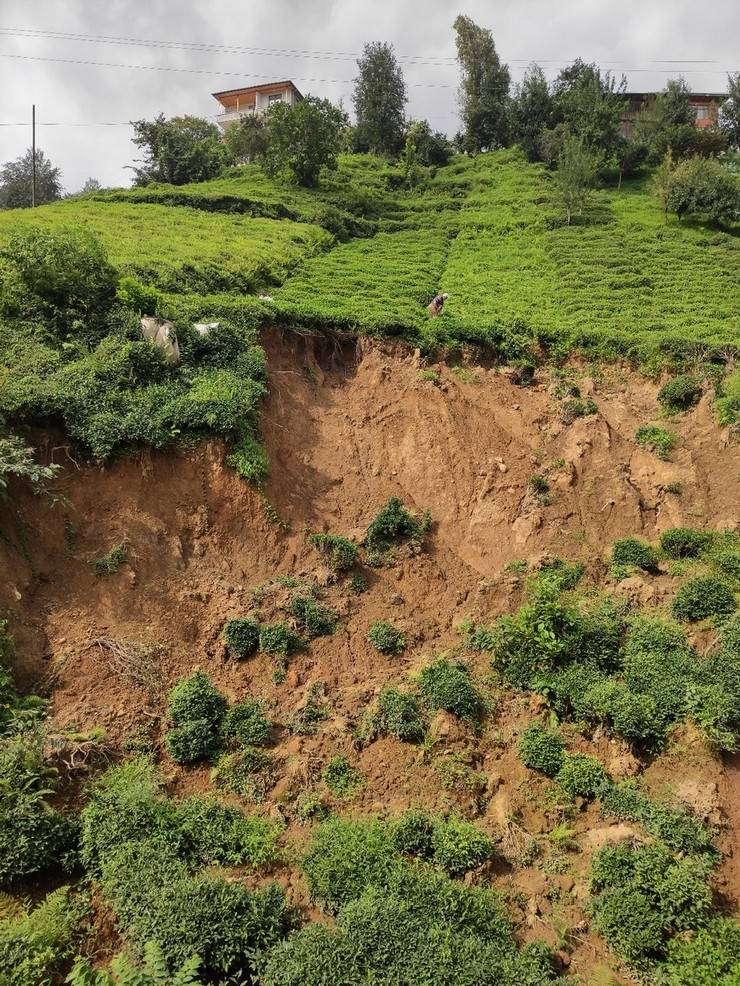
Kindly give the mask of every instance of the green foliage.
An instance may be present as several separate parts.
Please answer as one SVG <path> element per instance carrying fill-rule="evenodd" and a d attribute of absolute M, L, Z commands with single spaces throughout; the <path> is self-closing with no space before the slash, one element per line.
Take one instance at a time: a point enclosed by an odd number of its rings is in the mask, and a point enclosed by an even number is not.
<path fill-rule="evenodd" d="M 212 685 L 205 671 L 199 670 L 188 677 L 181 678 L 169 693 L 168 717 L 170 725 L 166 738 L 168 751 L 176 762 L 186 764 L 213 756 L 221 748 L 223 724 L 227 708 L 227 699 Z"/>
<path fill-rule="evenodd" d="M 115 574 L 119 569 L 127 560 L 127 543 L 125 539 L 124 541 L 115 546 L 105 555 L 97 559 L 93 563 L 93 569 L 96 575 L 100 577 Z"/>
<path fill-rule="evenodd" d="M 343 799 L 351 797 L 357 788 L 362 785 L 363 779 L 359 771 L 350 764 L 346 757 L 339 755 L 330 760 L 322 772 L 322 779 L 333 795 L 338 798 Z"/>
<path fill-rule="evenodd" d="M 676 937 L 669 942 L 666 951 L 666 958 L 657 971 L 656 982 L 660 986 L 715 986 L 732 986 L 740 980 L 740 924 L 729 918 L 717 917 L 704 927 L 700 928 L 689 938 Z"/>
<path fill-rule="evenodd" d="M 733 613 L 737 606 L 734 594 L 729 586 L 724 582 L 712 577 L 697 577 L 689 580 L 678 588 L 672 602 L 672 612 L 676 618 L 693 622 L 713 616 L 723 616 Z"/>
<path fill-rule="evenodd" d="M 142 120 L 133 122 L 134 133 L 133 142 L 145 153 L 140 167 L 134 167 L 136 185 L 145 185 L 151 182 L 166 182 L 179 185 L 215 177 L 223 168 L 225 161 L 225 150 L 221 140 L 220 129 L 214 124 L 194 116 L 174 117 L 168 120 L 161 114 L 152 121 Z"/>
<path fill-rule="evenodd" d="M 560 770 L 563 765 L 564 757 L 564 743 L 558 735 L 543 728 L 540 724 L 535 724 L 524 731 L 518 745 L 518 751 L 521 761 L 528 767 L 539 771 L 550 777 L 554 777 Z"/>
<path fill-rule="evenodd" d="M 670 452 L 677 446 L 678 440 L 675 434 L 665 429 L 655 426 L 640 426 L 635 433 L 635 439 L 638 444 L 647 447 L 656 454 L 659 459 L 664 460 L 669 460 Z"/>
<path fill-rule="evenodd" d="M 668 198 L 668 208 L 677 214 L 680 220 L 684 215 L 701 216 L 710 222 L 728 224 L 740 220 L 740 180 L 718 161 L 698 154 L 679 163 L 673 171 L 670 192 Z"/>
<path fill-rule="evenodd" d="M 463 131 L 457 140 L 460 149 L 472 154 L 506 145 L 509 137 L 509 122 L 508 111 L 510 76 L 508 67 L 500 61 L 491 31 L 475 24 L 471 18 L 461 14 L 456 17 L 453 24 L 458 61 L 461 73 L 460 100 Z"/>
<path fill-rule="evenodd" d="M 322 636 L 333 635 L 338 622 L 338 616 L 333 610 L 321 606 L 310 596 L 297 595 L 293 597 L 288 607 L 289 611 L 296 621 L 297 627 L 310 639 Z"/>
<path fill-rule="evenodd" d="M 30 910 L 24 910 L 17 916 L 11 915 L 0 920 L 0 986 L 50 986 L 58 981 L 82 936 L 87 903 L 82 897 L 74 895 L 69 887 L 62 887 L 50 893 L 40 904 Z"/>
<path fill-rule="evenodd" d="M 309 539 L 312 545 L 316 547 L 326 559 L 331 569 L 335 572 L 343 572 L 352 569 L 357 563 L 359 559 L 359 550 L 355 544 L 343 536 L 328 534 L 312 534 Z"/>
<path fill-rule="evenodd" d="M 269 458 L 263 443 L 256 437 L 243 429 L 241 434 L 231 453 L 227 458 L 228 463 L 242 479 L 246 480 L 256 487 L 262 487 L 269 473 Z"/>
<path fill-rule="evenodd" d="M 600 792 L 602 812 L 624 820 L 639 822 L 649 834 L 665 843 L 669 848 L 678 853 L 690 854 L 705 853 L 712 857 L 716 857 L 716 850 L 713 844 L 710 830 L 683 807 L 674 807 L 653 800 L 641 791 L 633 780 L 623 780 L 603 786 Z"/>
<path fill-rule="evenodd" d="M 35 163 L 33 148 L 28 148 L 25 153 L 14 161 L 5 162 L 0 171 L 0 209 L 11 209 L 30 208 L 32 204 L 32 179 L 35 165 L 36 189 L 35 201 L 37 206 L 59 199 L 62 194 L 61 174 L 60 169 L 55 167 L 42 150 L 35 149 Z"/>
<path fill-rule="evenodd" d="M 457 818 L 449 818 L 442 824 L 433 825 L 431 847 L 432 861 L 451 875 L 460 875 L 471 869 L 476 868 L 492 856 L 493 845 L 490 839 L 473 824 Z"/>
<path fill-rule="evenodd" d="M 365 538 L 365 542 L 368 552 L 381 556 L 390 550 L 394 544 L 403 541 L 408 541 L 415 547 L 421 546 L 425 535 L 431 527 L 431 516 L 427 510 L 420 519 L 406 509 L 397 497 L 391 497 L 369 526 Z"/>
<path fill-rule="evenodd" d="M 285 657 L 305 646 L 303 640 L 286 622 L 275 622 L 277 623 L 263 625 L 260 629 L 259 644 L 260 650 L 266 653 Z"/>
<path fill-rule="evenodd" d="M 6 495 L 9 479 L 14 478 L 28 482 L 35 491 L 40 491 L 45 483 L 55 476 L 60 467 L 53 465 L 44 466 L 35 461 L 33 448 L 29 447 L 17 435 L 0 435 L 0 499 Z"/>
<path fill-rule="evenodd" d="M 116 298 L 138 315 L 157 316 L 160 302 L 160 295 L 156 288 L 143 284 L 135 278 L 130 276 L 125 276 L 120 279 Z"/>
<path fill-rule="evenodd" d="M 376 621 L 372 625 L 367 638 L 374 648 L 381 653 L 390 656 L 399 656 L 406 649 L 406 638 L 404 633 L 385 621 Z"/>
<path fill-rule="evenodd" d="M 54 232 L 37 228 L 20 228 L 0 254 L 0 260 L 9 274 L 0 311 L 23 318 L 43 320 L 51 331 L 61 338 L 72 336 L 91 340 L 99 337 L 104 330 L 104 321 L 114 302 L 118 279 L 102 245 L 91 232 L 69 229 Z"/>
<path fill-rule="evenodd" d="M 557 158 L 557 168 L 553 177 L 555 195 L 565 212 L 567 225 L 571 224 L 574 214 L 582 215 L 590 196 L 590 191 L 594 185 L 604 156 L 599 152 L 591 150 L 581 138 L 568 133 L 564 137 Z"/>
<path fill-rule="evenodd" d="M 607 774 L 602 764 L 597 758 L 583 754 L 566 752 L 563 756 L 562 765 L 555 779 L 565 791 L 573 797 L 577 796 L 590 797 L 596 795 L 607 780 Z"/>
<path fill-rule="evenodd" d="M 672 528 L 662 533 L 660 537 L 660 546 L 665 555 L 673 559 L 692 558 L 698 557 L 703 550 L 711 542 L 711 536 L 705 532 L 701 532 L 688 528 Z"/>
<path fill-rule="evenodd" d="M 590 397 L 584 400 L 572 398 L 563 401 L 560 410 L 560 419 L 563 424 L 569 425 L 578 418 L 595 414 L 598 409 L 596 404 Z"/>
<path fill-rule="evenodd" d="M 224 719 L 223 735 L 225 740 L 233 742 L 243 746 L 260 746 L 269 744 L 272 732 L 272 723 L 264 715 L 262 703 L 255 699 L 249 698 L 230 707 Z"/>
<path fill-rule="evenodd" d="M 358 75 L 355 80 L 352 99 L 356 117 L 356 137 L 358 148 L 367 149 L 379 154 L 393 154 L 402 148 L 405 117 L 406 88 L 402 70 L 396 58 L 393 46 L 382 42 L 365 43 L 358 63 Z"/>
<path fill-rule="evenodd" d="M 244 747 L 233 753 L 225 754 L 219 758 L 211 773 L 211 779 L 216 787 L 256 803 L 262 803 L 268 790 L 272 787 L 275 781 L 275 773 L 273 759 L 262 750 L 255 747 Z"/>
<path fill-rule="evenodd" d="M 658 390 L 657 398 L 660 404 L 668 411 L 686 411 L 697 403 L 702 393 L 701 385 L 695 378 L 689 375 L 682 375 L 668 381 Z"/>
<path fill-rule="evenodd" d="M 198 957 L 191 958 L 172 973 L 168 970 L 166 958 L 160 946 L 155 942 L 150 941 L 145 944 L 142 966 L 136 965 L 126 953 L 120 953 L 111 961 L 110 971 L 96 970 L 85 960 L 78 957 L 70 974 L 65 981 L 68 986 L 149 986 L 202 986 L 202 981 L 198 975 L 200 961 Z"/>
<path fill-rule="evenodd" d="M 321 169 L 336 170 L 338 154 L 342 148 L 343 136 L 349 122 L 346 112 L 326 99 L 307 96 L 291 106 L 282 101 L 270 107 L 264 118 L 263 136 L 265 145 L 262 157 L 265 169 L 269 175 L 285 173 L 299 185 L 309 187 L 317 185 Z"/>
<path fill-rule="evenodd" d="M 260 627 L 257 621 L 244 617 L 229 620 L 223 627 L 222 634 L 230 655 L 242 660 L 255 654 L 259 646 Z"/>
<path fill-rule="evenodd" d="M 13 733 L 0 743 L 0 886 L 7 886 L 20 879 L 45 872 L 65 870 L 74 865 L 78 833 L 78 826 L 74 816 L 65 815 L 49 804 L 49 797 L 58 786 L 58 773 L 45 762 L 41 736 L 35 731 Z M 8 726 L 18 721 L 12 711 L 8 718 Z"/>
<path fill-rule="evenodd" d="M 432 709 L 440 709 L 453 713 L 462 719 L 479 720 L 483 712 L 483 702 L 480 694 L 471 680 L 469 670 L 463 663 L 450 661 L 445 658 L 440 658 L 422 670 L 419 676 L 419 687 L 423 698 Z"/>
<path fill-rule="evenodd" d="M 740 369 L 737 369 L 723 380 L 715 401 L 715 406 L 719 423 L 723 425 L 734 424 L 740 421 Z"/>
<path fill-rule="evenodd" d="M 402 692 L 392 687 L 386 687 L 378 696 L 376 709 L 370 715 L 369 731 L 371 735 L 391 736 L 402 741 L 414 743 L 422 741 L 426 727 L 417 702 L 414 696 Z"/>
<path fill-rule="evenodd" d="M 635 964 L 662 958 L 671 934 L 696 929 L 707 922 L 712 912 L 712 893 L 707 881 L 712 864 L 704 858 L 693 856 L 679 858 L 660 842 L 650 845 L 636 846 L 628 842 L 602 849 L 593 860 L 591 878 L 592 890 L 597 894 L 591 905 L 595 926 L 618 955 Z"/>
<path fill-rule="evenodd" d="M 633 538 L 623 538 L 615 541 L 612 547 L 611 560 L 613 564 L 621 564 L 633 566 L 648 571 L 654 570 L 657 562 L 657 556 L 653 548 L 648 544 Z"/>
<path fill-rule="evenodd" d="M 533 474 L 528 481 L 528 486 L 531 492 L 540 497 L 548 493 L 550 489 L 550 484 L 546 477 L 540 474 Z"/>

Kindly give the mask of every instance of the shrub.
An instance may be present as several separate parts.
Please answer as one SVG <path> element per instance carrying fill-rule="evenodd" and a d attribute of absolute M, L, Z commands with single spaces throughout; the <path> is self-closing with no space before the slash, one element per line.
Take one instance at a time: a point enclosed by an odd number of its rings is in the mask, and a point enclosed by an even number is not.
<path fill-rule="evenodd" d="M 365 538 L 365 544 L 369 552 L 379 556 L 385 553 L 397 542 L 405 540 L 417 547 L 421 546 L 424 536 L 431 527 L 431 515 L 427 510 L 420 519 L 406 509 L 398 498 L 391 497 L 369 526 Z"/>
<path fill-rule="evenodd" d="M 156 316 L 160 297 L 159 291 L 154 287 L 142 283 L 132 276 L 125 276 L 120 279 L 118 287 L 117 296 L 121 302 L 140 316 Z"/>
<path fill-rule="evenodd" d="M 183 678 L 170 690 L 168 712 L 170 724 L 166 739 L 167 748 L 176 762 L 185 764 L 213 756 L 221 748 L 223 722 L 228 704 L 226 699 L 211 683 L 205 671 L 199 670 L 189 677 Z"/>
<path fill-rule="evenodd" d="M 100 577 L 115 574 L 119 569 L 127 560 L 127 543 L 125 540 L 114 547 L 104 556 L 98 559 L 93 562 L 93 569 L 96 575 Z"/>
<path fill-rule="evenodd" d="M 537 770 L 550 777 L 554 777 L 559 771 L 563 765 L 564 755 L 564 745 L 559 736 L 536 724 L 524 731 L 519 741 L 518 748 L 519 755 L 524 765 L 531 769 Z"/>
<path fill-rule="evenodd" d="M 331 569 L 336 572 L 348 571 L 356 565 L 359 559 L 359 549 L 355 544 L 343 536 L 328 534 L 312 534 L 309 541 L 325 556 Z"/>
<path fill-rule="evenodd" d="M 654 569 L 657 563 L 657 556 L 653 548 L 648 544 L 633 538 L 622 538 L 613 543 L 611 559 L 614 564 L 621 564 L 634 566 L 641 569 L 649 571 Z"/>
<path fill-rule="evenodd" d="M 255 747 L 245 747 L 235 752 L 221 756 L 212 770 L 211 779 L 216 787 L 260 804 L 264 799 L 267 792 L 275 782 L 274 762 L 270 756 L 262 750 Z"/>
<path fill-rule="evenodd" d="M 221 805 L 215 800 L 195 797 L 179 803 L 168 802 L 168 808 L 173 814 L 184 857 L 191 867 L 219 865 L 232 867 L 243 866 L 258 869 L 276 861 L 279 855 L 277 841 L 280 830 L 275 824 L 262 817 L 245 815 L 240 809 Z"/>
<path fill-rule="evenodd" d="M 378 695 L 377 708 L 372 716 L 371 723 L 372 730 L 378 734 L 391 736 L 403 741 L 412 743 L 421 742 L 424 736 L 425 726 L 416 699 L 411 695 L 405 694 L 392 687 L 387 687 Z"/>
<path fill-rule="evenodd" d="M 10 270 L 9 301 L 18 305 L 21 318 L 42 318 L 52 331 L 61 336 L 77 333 L 91 340 L 105 332 L 104 321 L 115 300 L 117 275 L 99 241 L 90 232 L 70 229 L 64 230 L 33 229 L 17 233 L 1 255 Z"/>
<path fill-rule="evenodd" d="M 338 798 L 343 799 L 351 797 L 357 787 L 363 783 L 362 775 L 355 768 L 351 766 L 346 757 L 340 755 L 331 759 L 322 772 L 322 779 L 333 795 Z"/>
<path fill-rule="evenodd" d="M 287 656 L 304 646 L 304 641 L 286 622 L 278 622 L 273 624 L 268 624 L 261 627 L 259 641 L 260 650 L 269 654 Z"/>
<path fill-rule="evenodd" d="M 740 981 L 740 924 L 730 918 L 717 917 L 705 927 L 698 929 L 690 938 L 676 937 L 668 943 L 665 960 L 656 971 L 656 983 L 660 986 L 730 986 Z"/>
<path fill-rule="evenodd" d="M 615 815 L 618 819 L 638 822 L 654 837 L 663 841 L 669 848 L 678 853 L 706 853 L 715 858 L 716 854 L 709 829 L 682 807 L 674 807 L 654 801 L 639 790 L 634 780 L 623 780 L 604 786 L 600 794 L 602 813 Z"/>
<path fill-rule="evenodd" d="M 246 480 L 254 486 L 260 488 L 268 477 L 270 464 L 268 455 L 263 443 L 246 429 L 242 429 L 240 436 L 232 451 L 227 458 L 227 462 L 241 478 Z"/>
<path fill-rule="evenodd" d="M 660 546 L 662 550 L 668 557 L 676 559 L 697 557 L 710 542 L 712 538 L 709 534 L 686 528 L 674 528 L 663 532 L 660 537 Z"/>
<path fill-rule="evenodd" d="M 69 887 L 62 887 L 52 892 L 34 909 L 0 919 L 0 982 L 5 986 L 40 986 L 59 981 L 66 964 L 72 956 L 83 933 L 83 922 L 88 903 L 82 897 L 73 895 Z"/>
<path fill-rule="evenodd" d="M 670 188 L 667 202 L 668 208 L 680 218 L 684 215 L 698 215 L 711 222 L 728 224 L 740 220 L 740 184 L 737 179 L 719 160 L 697 154 L 678 163 L 671 175 Z"/>
<path fill-rule="evenodd" d="M 334 634 L 338 619 L 336 613 L 329 609 L 321 606 L 312 598 L 308 596 L 296 596 L 290 601 L 289 610 L 299 628 L 311 639 L 321 636 Z"/>
<path fill-rule="evenodd" d="M 235 742 L 242 746 L 263 746 L 269 743 L 272 732 L 272 723 L 264 716 L 262 704 L 258 700 L 250 698 L 231 707 L 225 715 L 223 733 L 225 740 Z"/>
<path fill-rule="evenodd" d="M 655 426 L 640 426 L 635 433 L 635 439 L 639 445 L 645 446 L 655 453 L 660 460 L 668 460 L 671 451 L 676 447 L 678 440 L 675 434 L 659 427 Z"/>
<path fill-rule="evenodd" d="M 394 850 L 400 853 L 424 859 L 432 858 L 433 850 L 433 839 L 436 821 L 423 811 L 413 810 L 408 810 L 398 818 L 392 828 L 392 838 Z"/>
<path fill-rule="evenodd" d="M 711 577 L 695 577 L 679 587 L 672 601 L 672 612 L 676 618 L 693 622 L 712 616 L 725 616 L 735 611 L 737 605 L 734 594 L 725 583 Z"/>
<path fill-rule="evenodd" d="M 493 846 L 491 839 L 472 824 L 457 818 L 449 818 L 442 824 L 435 824 L 432 834 L 432 861 L 451 875 L 458 875 L 477 867 L 491 857 Z"/>
<path fill-rule="evenodd" d="M 577 418 L 596 414 L 598 409 L 596 404 L 590 397 L 584 400 L 576 399 L 567 399 L 563 401 L 560 410 L 560 419 L 563 424 L 568 425 L 572 424 Z"/>
<path fill-rule="evenodd" d="M 222 633 L 230 654 L 240 660 L 246 659 L 256 653 L 259 645 L 260 628 L 257 621 L 247 618 L 241 617 L 229 621 L 225 624 Z"/>
<path fill-rule="evenodd" d="M 687 410 L 697 403 L 702 393 L 702 389 L 698 381 L 690 375 L 683 375 L 672 379 L 665 383 L 660 389 L 657 396 L 659 403 L 668 411 L 683 411 Z"/>
<path fill-rule="evenodd" d="M 576 753 L 565 753 L 563 757 L 563 763 L 556 777 L 557 781 L 565 791 L 572 796 L 592 797 L 598 793 L 607 778 L 606 772 L 600 761 L 592 756 Z"/>
<path fill-rule="evenodd" d="M 431 708 L 444 710 L 452 713 L 463 719 L 478 720 L 483 710 L 483 703 L 480 695 L 470 679 L 470 673 L 464 664 L 457 662 L 451 662 L 445 658 L 441 658 L 422 670 L 419 679 L 419 686 L 423 697 Z"/>
<path fill-rule="evenodd" d="M 368 634 L 368 640 L 380 653 L 392 656 L 399 656 L 406 648 L 406 639 L 404 633 L 386 622 L 377 620 L 372 626 Z"/>
<path fill-rule="evenodd" d="M 530 491 L 536 495 L 540 496 L 546 494 L 550 489 L 550 485 L 546 477 L 540 474 L 533 474 L 529 479 L 528 484 Z"/>
<path fill-rule="evenodd" d="M 119 953 L 112 959 L 109 972 L 94 969 L 86 960 L 78 957 L 72 970 L 66 981 L 67 986 L 115 986 L 119 984 L 135 984 L 135 986 L 202 986 L 203 981 L 197 976 L 201 961 L 198 957 L 194 957 L 184 963 L 171 974 L 167 970 L 167 963 L 161 947 L 155 942 L 150 941 L 144 946 L 143 963 L 140 967 L 125 953 Z"/>

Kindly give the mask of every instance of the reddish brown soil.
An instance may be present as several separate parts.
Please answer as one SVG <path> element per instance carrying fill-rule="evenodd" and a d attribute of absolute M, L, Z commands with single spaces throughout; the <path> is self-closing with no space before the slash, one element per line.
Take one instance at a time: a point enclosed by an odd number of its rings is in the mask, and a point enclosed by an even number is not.
<path fill-rule="evenodd" d="M 740 451 L 714 423 L 708 399 L 669 425 L 682 439 L 670 462 L 661 462 L 633 441 L 636 427 L 657 420 L 656 384 L 622 368 L 606 368 L 594 380 L 582 366 L 570 367 L 584 395 L 594 395 L 600 414 L 562 426 L 549 378 L 521 390 L 503 372 L 477 367 L 462 373 L 438 365 L 439 382 L 420 379 L 421 359 L 404 347 L 368 341 L 335 345 L 273 331 L 266 336 L 271 390 L 262 425 L 273 469 L 265 501 L 225 467 L 223 447 L 215 442 L 169 454 L 140 453 L 106 468 L 74 464 L 59 447 L 53 457 L 65 467 L 55 487 L 67 502 L 16 493 L 0 517 L 0 613 L 7 613 L 18 644 L 18 674 L 24 686 L 42 680 L 50 690 L 56 724 L 84 731 L 103 726 L 113 754 L 142 727 L 160 741 L 163 702 L 116 675 L 93 638 L 126 638 L 161 647 L 160 666 L 165 686 L 201 665 L 232 700 L 250 693 L 266 700 L 277 724 L 278 781 L 261 810 L 287 818 L 287 843 L 305 840 L 308 830 L 291 819 L 294 796 L 313 786 L 329 757 L 344 752 L 365 778 L 348 811 L 393 813 L 411 805 L 463 811 L 501 840 L 502 859 L 492 869 L 495 881 L 518 899 L 525 935 L 571 947 L 570 967 L 597 982 L 622 982 L 582 911 L 591 851 L 632 831 L 601 819 L 595 806 L 584 806 L 569 823 L 575 834 L 565 873 L 552 872 L 548 833 L 563 815 L 541 797 L 545 784 L 523 768 L 515 754 L 515 735 L 542 712 L 537 700 L 493 692 L 494 708 L 480 735 L 447 716 L 437 716 L 425 748 L 383 740 L 357 751 L 350 731 L 381 686 L 408 678 L 434 654 L 460 646 L 457 624 L 466 617 L 490 619 L 521 602 L 522 579 L 503 570 L 515 560 L 551 553 L 586 562 L 589 579 L 603 578 L 609 545 L 621 535 L 656 536 L 669 526 L 736 527 Z M 254 608 L 252 590 L 279 574 L 317 579 L 342 620 L 339 631 L 290 659 L 285 683 L 275 684 L 273 662 L 263 655 L 242 664 L 228 659 L 219 635 L 225 621 Z M 361 538 L 371 518 L 391 494 L 417 510 L 431 509 L 435 523 L 424 554 L 402 553 L 395 567 L 369 571 L 369 590 L 358 597 L 331 578 L 307 540 L 309 531 L 331 531 Z M 685 797 L 719 827 L 728 854 L 719 888 L 733 904 L 740 898 L 740 856 L 735 849 L 740 820 L 736 761 L 718 762 L 688 733 L 646 771 L 646 784 Z M 313 736 L 292 735 L 287 727 L 313 682 L 323 682 L 330 715 Z M 382 658 L 365 639 L 376 619 L 388 619 L 406 631 L 410 645 L 402 658 Z M 665 572 L 649 579 L 628 579 L 616 588 L 640 604 L 662 604 L 673 593 L 673 579 Z M 631 773 L 641 767 L 626 749 L 602 735 L 589 744 L 574 734 L 572 742 L 600 755 L 614 773 Z M 178 769 L 163 757 L 172 793 L 183 794 L 210 788 L 208 768 Z M 114 576 L 96 577 L 91 563 L 126 538 L 128 560 Z M 553 503 L 541 507 L 527 488 L 529 476 L 549 469 Z M 445 788 L 446 762 L 468 764 L 483 780 Z M 299 874 L 287 866 L 277 874 L 299 904 L 309 906 Z M 544 853 L 529 866 L 508 865 L 527 845 L 528 833 L 539 839 Z M 285 592 L 264 592 L 259 607 L 265 619 L 279 618 Z M 672 481 L 682 484 L 681 497 L 664 492 Z"/>

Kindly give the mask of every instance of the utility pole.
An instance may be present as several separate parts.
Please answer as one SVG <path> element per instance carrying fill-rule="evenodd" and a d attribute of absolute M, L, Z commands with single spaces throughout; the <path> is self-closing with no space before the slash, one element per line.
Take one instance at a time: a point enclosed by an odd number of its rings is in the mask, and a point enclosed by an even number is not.
<path fill-rule="evenodd" d="M 32 208 L 34 208 L 36 204 L 36 123 L 35 104 L 32 104 Z"/>

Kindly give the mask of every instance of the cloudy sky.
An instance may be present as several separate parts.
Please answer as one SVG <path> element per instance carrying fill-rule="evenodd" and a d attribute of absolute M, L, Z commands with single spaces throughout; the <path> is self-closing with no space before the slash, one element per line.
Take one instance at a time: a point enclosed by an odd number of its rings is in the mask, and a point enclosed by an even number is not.
<path fill-rule="evenodd" d="M 365 41 L 391 41 L 403 62 L 409 95 L 408 114 L 429 120 L 435 128 L 453 134 L 457 128 L 454 41 L 450 25 L 460 11 L 493 31 L 500 56 L 510 65 L 515 82 L 529 61 L 539 61 L 551 77 L 577 55 L 627 76 L 631 90 L 661 89 L 667 78 L 683 73 L 694 91 L 722 91 L 728 71 L 740 71 L 740 4 L 735 0 L 622 0 L 612 3 L 595 0 L 374 0 L 164 0 L 0 0 L 0 163 L 19 156 L 30 143 L 31 103 L 37 105 L 38 144 L 62 170 L 65 189 L 76 192 L 89 175 L 108 185 L 129 184 L 131 172 L 125 169 L 135 155 L 128 120 L 157 115 L 216 114 L 212 91 L 291 77 L 302 92 L 342 100 L 349 109 L 356 55 Z"/>

